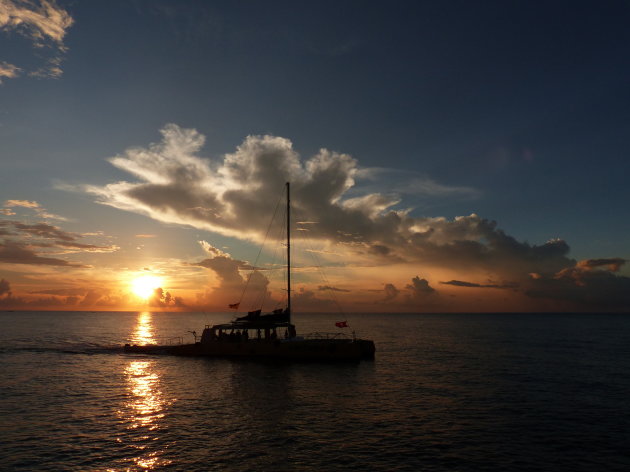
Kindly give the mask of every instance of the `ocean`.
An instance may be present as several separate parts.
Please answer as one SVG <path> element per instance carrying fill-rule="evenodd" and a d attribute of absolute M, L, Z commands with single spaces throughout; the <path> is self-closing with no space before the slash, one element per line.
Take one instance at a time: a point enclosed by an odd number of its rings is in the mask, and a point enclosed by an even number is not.
<path fill-rule="evenodd" d="M 185 471 L 493 471 L 547 470 L 594 471 L 630 470 L 630 316 L 603 314 L 347 314 L 349 333 L 376 341 L 376 360 L 340 365 L 138 355 L 123 354 L 121 346 L 126 342 L 147 342 L 180 336 L 190 343 L 204 325 L 229 320 L 229 314 L 137 312 L 131 313 L 73 312 L 0 312 L 0 471 L 129 471 L 152 470 Z M 295 315 L 298 332 L 334 331 L 338 315 Z"/>

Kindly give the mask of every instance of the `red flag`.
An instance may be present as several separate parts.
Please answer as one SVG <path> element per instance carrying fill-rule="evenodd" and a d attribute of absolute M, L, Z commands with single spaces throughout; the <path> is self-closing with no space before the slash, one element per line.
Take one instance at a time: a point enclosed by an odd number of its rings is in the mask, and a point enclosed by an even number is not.
<path fill-rule="evenodd" d="M 335 326 L 341 328 L 348 327 L 347 321 L 343 321 L 339 322 L 335 322 Z"/>
<path fill-rule="evenodd" d="M 230 304 L 228 305 L 230 309 L 238 309 L 238 308 L 240 304 L 240 302 L 234 304 Z"/>

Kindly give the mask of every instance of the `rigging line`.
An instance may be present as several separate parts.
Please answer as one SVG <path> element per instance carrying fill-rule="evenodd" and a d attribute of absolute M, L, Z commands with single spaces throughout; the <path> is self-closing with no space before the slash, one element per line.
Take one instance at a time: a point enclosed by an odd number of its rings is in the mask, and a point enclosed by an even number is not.
<path fill-rule="evenodd" d="M 271 254 L 271 263 L 273 267 L 269 269 L 266 275 L 269 282 L 275 282 L 278 278 L 278 272 L 280 268 L 275 266 L 278 260 L 283 258 L 277 254 L 282 250 L 278 245 L 273 245 Z M 259 308 L 262 309 L 264 305 L 271 295 L 270 290 L 266 289 L 259 292 L 253 299 L 251 305 L 251 311 Z M 267 239 L 277 240 L 279 241 L 284 239 L 285 229 L 282 225 L 278 225 L 269 231 L 272 234 L 268 234 Z M 281 306 L 285 299 L 283 298 L 276 303 L 275 307 Z M 277 221 L 277 212 L 272 221 Z M 282 214 L 281 220 L 285 218 Z M 281 268 L 285 268 L 283 264 Z"/>
<path fill-rule="evenodd" d="M 262 250 L 266 243 L 272 224 L 275 219 L 277 212 L 279 206 L 282 199 L 282 195 L 278 200 L 274 209 L 273 215 L 268 225 L 262 245 L 260 247 L 252 268 L 252 270 L 248 276 L 245 286 L 242 291 L 241 296 L 238 303 L 241 303 L 249 285 L 252 276 L 256 269 Z"/>
<path fill-rule="evenodd" d="M 284 240 L 286 235 L 286 229 L 284 225 L 279 225 L 276 230 L 274 234 L 275 239 L 279 241 Z M 275 249 L 273 251 L 271 260 L 274 265 L 276 261 L 281 260 L 286 257 L 282 251 L 282 256 L 278 257 L 278 253 L 283 250 L 279 246 L 275 246 Z M 262 299 L 260 305 L 262 309 L 262 306 L 270 295 L 270 291 L 266 290 L 260 295 Z M 270 270 L 270 279 L 272 274 L 275 281 L 276 280 L 279 269 L 278 267 L 274 267 L 274 268 Z M 284 296 L 281 300 L 276 303 L 276 308 L 284 303 L 285 297 Z M 286 211 L 284 211 L 280 219 L 284 221 L 286 216 Z M 283 275 L 285 283 L 286 281 L 286 274 L 283 269 L 281 272 Z M 282 264 L 282 269 L 284 268 L 286 264 Z"/>
<path fill-rule="evenodd" d="M 331 284 L 328 279 L 320 264 L 319 259 L 316 253 L 310 252 L 311 256 L 314 262 L 315 267 L 316 267 L 320 276 L 326 285 L 326 286 L 331 287 Z M 333 290 L 329 289 L 330 295 L 329 295 L 341 315 L 345 315 L 344 311 L 338 299 Z"/>
<path fill-rule="evenodd" d="M 306 234 L 302 234 L 301 237 L 305 243 L 309 246 L 310 251 L 307 251 L 313 261 L 313 264 L 320 276 L 323 281 L 327 286 L 331 286 L 331 285 L 323 270 L 322 266 L 312 243 L 312 239 L 307 236 Z M 329 290 L 331 299 L 337 308 L 340 314 L 345 316 L 345 313 L 342 307 L 337 298 L 332 290 Z M 300 231 L 300 233 L 306 233 L 309 231 Z M 309 220 L 305 217 L 305 221 Z"/>

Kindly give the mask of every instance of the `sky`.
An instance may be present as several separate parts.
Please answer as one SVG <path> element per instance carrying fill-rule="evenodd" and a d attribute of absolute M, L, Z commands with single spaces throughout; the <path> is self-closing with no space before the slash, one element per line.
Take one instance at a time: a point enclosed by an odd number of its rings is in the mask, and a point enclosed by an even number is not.
<path fill-rule="evenodd" d="M 282 234 L 269 225 L 278 204 L 275 221 L 281 221 L 284 183 L 291 181 L 294 237 L 293 307 L 302 311 L 391 312 L 479 312 L 630 311 L 629 137 L 630 133 L 630 4 L 626 1 L 443 1 L 321 1 L 317 2 L 162 0 L 0 0 L 0 310 L 137 310 L 228 311 L 228 304 L 242 302 L 240 309 L 257 309 L 261 299 L 272 308 L 283 305 Z"/>

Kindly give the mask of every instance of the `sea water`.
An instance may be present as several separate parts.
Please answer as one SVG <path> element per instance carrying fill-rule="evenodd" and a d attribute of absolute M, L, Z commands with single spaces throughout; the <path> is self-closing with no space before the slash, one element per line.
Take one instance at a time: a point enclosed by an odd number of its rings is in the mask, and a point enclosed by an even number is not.
<path fill-rule="evenodd" d="M 168 313 L 0 312 L 0 469 L 4 471 L 93 471 L 162 470 L 185 471 L 297 471 L 370 470 L 397 471 L 569 470 L 573 471 L 630 470 L 630 316 L 602 314 L 407 314 L 299 315 L 295 317 L 299 331 L 343 331 L 376 341 L 376 360 L 342 365 L 138 355 L 122 353 L 124 342 L 145 343 L 180 337 L 190 343 L 206 324 L 227 321 L 230 315 Z M 349 328 L 338 330 L 333 323 L 347 319 Z"/>

